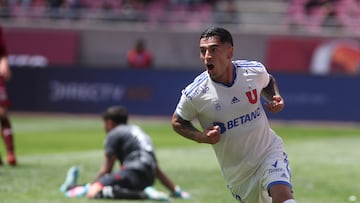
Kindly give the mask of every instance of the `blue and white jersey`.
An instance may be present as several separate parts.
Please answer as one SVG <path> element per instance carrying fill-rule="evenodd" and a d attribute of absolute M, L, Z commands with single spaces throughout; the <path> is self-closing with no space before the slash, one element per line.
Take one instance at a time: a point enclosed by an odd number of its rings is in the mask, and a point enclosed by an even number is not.
<path fill-rule="evenodd" d="M 233 61 L 234 73 L 233 84 L 227 85 L 213 81 L 205 70 L 190 84 L 182 91 L 182 95 L 176 109 L 176 113 L 184 119 L 190 121 L 198 119 L 203 129 L 216 125 L 220 126 L 221 130 L 221 138 L 219 142 L 213 146 L 225 180 L 231 186 L 241 185 L 241 181 L 251 176 L 257 169 L 270 151 L 284 151 L 281 138 L 274 133 L 269 125 L 268 120 L 260 100 L 260 96 L 262 89 L 268 85 L 270 77 L 266 69 L 260 62 L 243 60 Z"/>

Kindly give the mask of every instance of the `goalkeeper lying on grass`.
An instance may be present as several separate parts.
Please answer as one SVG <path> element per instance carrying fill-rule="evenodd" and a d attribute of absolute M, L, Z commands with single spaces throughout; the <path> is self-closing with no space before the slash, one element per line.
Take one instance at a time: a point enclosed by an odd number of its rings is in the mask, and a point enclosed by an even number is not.
<path fill-rule="evenodd" d="M 114 106 L 107 109 L 103 115 L 104 126 L 107 134 L 105 141 L 105 160 L 93 182 L 85 185 L 77 185 L 77 179 L 80 172 L 76 166 L 70 168 L 65 181 L 59 190 L 69 197 L 76 197 L 85 196 L 89 198 L 120 199 L 148 199 L 162 201 L 168 201 L 170 197 L 163 192 L 159 191 L 152 187 L 157 177 L 165 187 L 168 188 L 172 197 L 188 199 L 190 197 L 188 193 L 181 190 L 179 186 L 176 186 L 158 166 L 152 142 L 150 138 L 139 126 L 127 124 L 128 116 L 126 108 L 119 106 Z M 117 159 L 120 162 L 121 168 L 112 174 L 112 169 Z"/>

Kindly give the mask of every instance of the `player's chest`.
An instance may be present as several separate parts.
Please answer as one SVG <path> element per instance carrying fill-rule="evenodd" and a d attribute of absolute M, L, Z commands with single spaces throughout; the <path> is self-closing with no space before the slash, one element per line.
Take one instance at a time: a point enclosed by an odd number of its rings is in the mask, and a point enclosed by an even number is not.
<path fill-rule="evenodd" d="M 212 117 L 216 117 L 221 115 L 230 116 L 238 115 L 243 113 L 245 114 L 256 110 L 259 106 L 261 89 L 255 82 L 249 81 L 249 82 L 238 84 L 234 84 L 234 86 L 230 87 L 213 86 L 209 88 L 209 91 L 205 94 L 202 97 L 199 101 L 198 106 L 200 110 L 200 113 Z"/>

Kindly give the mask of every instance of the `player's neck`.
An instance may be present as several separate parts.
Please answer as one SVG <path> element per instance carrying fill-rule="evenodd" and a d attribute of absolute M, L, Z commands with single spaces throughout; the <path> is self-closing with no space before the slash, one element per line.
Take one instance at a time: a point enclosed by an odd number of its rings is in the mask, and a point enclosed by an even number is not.
<path fill-rule="evenodd" d="M 231 63 L 220 78 L 218 80 L 214 80 L 215 82 L 220 83 L 221 83 L 227 86 L 231 86 L 233 83 L 235 75 L 234 72 L 235 70 L 232 63 Z"/>

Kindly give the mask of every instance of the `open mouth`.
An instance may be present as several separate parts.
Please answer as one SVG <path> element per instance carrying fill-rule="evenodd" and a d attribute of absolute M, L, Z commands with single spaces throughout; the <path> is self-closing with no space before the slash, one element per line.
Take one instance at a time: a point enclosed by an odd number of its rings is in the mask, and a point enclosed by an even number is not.
<path fill-rule="evenodd" d="M 206 64 L 206 66 L 208 70 L 212 70 L 214 67 L 214 65 L 212 64 Z"/>

